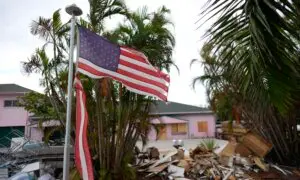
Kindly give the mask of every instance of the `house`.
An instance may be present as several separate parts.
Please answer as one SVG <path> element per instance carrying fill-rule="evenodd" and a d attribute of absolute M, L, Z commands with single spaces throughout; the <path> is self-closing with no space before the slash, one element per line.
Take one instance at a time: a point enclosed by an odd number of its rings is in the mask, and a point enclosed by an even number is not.
<path fill-rule="evenodd" d="M 172 102 L 164 103 L 166 102 L 157 101 L 151 108 L 151 114 L 157 117 L 151 120 L 152 126 L 149 135 L 149 140 L 164 139 L 180 139 L 208 137 L 215 136 L 215 117 L 212 111 L 206 108 L 204 108 L 188 105 Z M 36 119 L 27 112 L 23 107 L 18 107 L 17 98 L 33 90 L 25 88 L 15 84 L 0 84 L 0 146 L 10 146 L 10 139 L 14 137 L 24 137 L 27 139 L 41 141 L 45 132 L 52 130 L 54 126 L 58 126 L 60 123 L 54 120 L 44 121 L 41 125 L 43 129 L 40 129 L 38 122 L 38 118 Z M 56 133 L 54 138 L 63 136 L 61 133 Z"/>
<path fill-rule="evenodd" d="M 22 96 L 26 93 L 31 91 L 31 90 L 20 86 L 15 84 L 0 84 L 0 148 L 4 146 L 5 147 L 10 146 L 10 139 L 14 137 L 21 137 L 25 135 L 26 135 L 27 130 L 27 126 L 29 114 L 23 107 L 19 107 L 17 102 L 17 97 Z"/>
<path fill-rule="evenodd" d="M 11 146 L 11 138 L 23 137 L 27 140 L 34 140 L 41 141 L 45 130 L 54 126 L 58 126 L 57 122 L 52 120 L 47 122 L 42 122 L 43 131 L 38 127 L 37 122 L 32 124 L 31 114 L 22 107 L 18 106 L 18 97 L 24 96 L 26 92 L 27 93 L 33 91 L 27 88 L 14 84 L 0 84 L 0 148 L 9 147 Z"/>
<path fill-rule="evenodd" d="M 151 112 L 152 115 L 156 115 L 158 117 L 151 120 L 152 127 L 148 136 L 150 140 L 166 140 L 183 139 L 187 139 L 207 137 L 215 137 L 215 130 L 216 118 L 214 114 L 210 109 L 204 108 L 173 102 L 166 102 L 157 101 L 156 105 L 152 107 Z"/>

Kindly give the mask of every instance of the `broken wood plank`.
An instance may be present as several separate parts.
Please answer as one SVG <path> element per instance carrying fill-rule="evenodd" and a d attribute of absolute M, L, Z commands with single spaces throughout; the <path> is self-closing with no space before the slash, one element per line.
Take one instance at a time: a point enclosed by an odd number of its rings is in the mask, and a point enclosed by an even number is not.
<path fill-rule="evenodd" d="M 266 141 L 265 139 L 258 135 L 251 132 L 249 132 L 244 136 L 242 140 L 242 144 L 246 146 L 248 148 L 256 155 L 262 158 L 263 157 L 272 149 L 272 144 Z"/>
<path fill-rule="evenodd" d="M 259 157 L 253 157 L 253 159 L 256 165 L 264 171 L 268 171 L 269 169 L 267 165 L 263 162 L 261 160 Z"/>

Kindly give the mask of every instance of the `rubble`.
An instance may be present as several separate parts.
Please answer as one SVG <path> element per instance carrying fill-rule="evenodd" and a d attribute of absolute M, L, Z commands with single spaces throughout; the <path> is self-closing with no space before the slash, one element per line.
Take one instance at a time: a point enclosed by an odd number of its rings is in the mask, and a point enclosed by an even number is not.
<path fill-rule="evenodd" d="M 237 142 L 235 138 L 231 138 L 225 147 L 217 153 L 210 149 L 206 149 L 205 147 L 200 145 L 193 149 L 189 149 L 189 156 L 183 152 L 187 151 L 183 148 L 179 148 L 166 154 L 166 155 L 157 160 L 153 160 L 148 159 L 148 165 L 142 164 L 136 166 L 137 171 L 142 171 L 149 173 L 146 177 L 150 179 L 154 174 L 166 177 L 166 179 L 203 179 L 228 180 L 261 179 L 258 177 L 269 177 L 281 179 L 281 177 L 285 177 L 285 179 L 290 179 L 287 177 L 296 177 L 300 179 L 300 171 L 295 168 L 291 170 L 274 164 L 268 163 L 264 161 L 264 155 L 268 152 L 270 147 L 267 142 L 264 142 L 255 135 L 251 134 L 245 138 L 241 138 L 241 142 Z M 249 148 L 248 146 L 253 139 L 261 141 L 260 143 L 265 145 L 260 148 L 254 147 Z M 247 132 L 246 135 L 247 135 L 252 132 Z"/>
<path fill-rule="evenodd" d="M 149 158 L 152 159 L 159 159 L 159 156 L 160 154 L 157 148 L 155 147 L 150 147 L 149 149 L 148 147 L 149 154 Z"/>

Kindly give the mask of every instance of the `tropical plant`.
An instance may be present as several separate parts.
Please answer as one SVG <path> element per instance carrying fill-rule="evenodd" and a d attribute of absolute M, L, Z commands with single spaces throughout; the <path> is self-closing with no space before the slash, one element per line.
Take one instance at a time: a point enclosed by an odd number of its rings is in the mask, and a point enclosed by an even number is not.
<path fill-rule="evenodd" d="M 209 55 L 204 58 L 205 75 L 196 79 L 204 81 L 206 85 L 213 106 L 219 111 L 223 108 L 227 109 L 227 115 L 231 109 L 235 109 L 245 122 L 246 120 L 246 125 L 266 138 L 274 145 L 274 152 L 276 153 L 277 161 L 288 164 L 300 164 L 298 160 L 300 144 L 299 134 L 296 127 L 298 123 L 296 110 L 299 106 L 299 75 L 300 71 L 299 50 L 299 19 L 300 15 L 299 10 L 299 3 L 295 1 L 282 1 L 272 0 L 268 1 L 248 0 L 235 0 L 223 1 L 211 0 L 207 4 L 202 13 L 203 17 L 208 19 L 217 18 L 208 30 L 206 34 L 207 42 L 203 49 Z"/>
<path fill-rule="evenodd" d="M 236 91 L 237 87 L 233 82 L 237 80 L 230 79 L 229 74 L 228 76 L 228 71 L 230 71 L 231 66 L 225 68 L 222 63 L 217 60 L 217 56 L 211 54 L 213 47 L 211 43 L 206 43 L 202 48 L 201 52 L 201 56 L 203 60 L 201 63 L 203 67 L 204 71 L 204 75 L 197 77 L 193 80 L 193 86 L 194 88 L 198 81 L 204 83 L 206 87 L 208 101 L 213 111 L 215 111 L 218 117 L 224 120 L 229 120 L 232 124 L 233 118 L 239 122 L 240 118 L 240 104 L 242 99 L 241 94 Z M 199 61 L 198 60 L 194 60 L 191 63 L 191 65 Z"/>
<path fill-rule="evenodd" d="M 65 92 L 62 88 L 61 84 L 66 84 L 66 81 L 62 81 L 62 79 L 59 79 L 66 67 L 65 65 L 66 59 L 67 48 L 66 44 L 68 40 L 67 33 L 69 29 L 68 23 L 62 23 L 60 14 L 60 10 L 56 10 L 53 14 L 51 18 L 40 17 L 36 20 L 32 21 L 30 31 L 33 35 L 38 37 L 45 41 L 45 43 L 42 48 L 38 48 L 28 60 L 29 61 L 22 62 L 23 69 L 27 74 L 34 73 L 39 73 L 42 75 L 41 84 L 45 89 L 45 95 L 49 98 L 51 105 L 54 109 L 54 113 L 51 118 L 57 119 L 61 121 L 61 125 L 64 127 L 65 122 L 63 120 L 65 116 L 66 105 L 66 101 Z M 48 50 L 53 51 L 53 55 L 49 56 L 46 52 Z M 35 96 L 39 97 L 38 92 Z"/>
<path fill-rule="evenodd" d="M 170 69 L 170 65 L 174 65 L 172 58 L 172 53 L 175 43 L 175 39 L 169 29 L 173 25 L 170 21 L 166 16 L 171 11 L 164 6 L 162 6 L 157 12 L 149 14 L 147 11 L 147 6 L 135 12 L 128 14 L 128 23 L 120 24 L 119 27 L 112 32 L 108 32 L 104 35 L 113 41 L 117 43 L 131 47 L 135 49 L 138 49 L 144 53 L 152 64 L 153 65 L 161 69 L 166 69 L 168 72 Z"/>
<path fill-rule="evenodd" d="M 89 0 L 90 6 L 90 10 L 88 16 L 88 21 L 86 25 L 88 25 L 94 32 L 101 33 L 105 30 L 104 25 L 104 21 L 108 18 L 110 18 L 115 15 L 126 15 L 128 14 L 128 10 L 124 1 L 122 0 Z"/>
<path fill-rule="evenodd" d="M 23 96 L 19 97 L 18 101 L 20 106 L 21 106 L 25 107 L 27 111 L 32 113 L 36 116 L 41 117 L 43 117 L 43 119 L 47 119 L 55 117 L 55 111 L 53 107 L 52 108 L 51 103 L 48 97 L 42 94 L 34 92 L 28 92 Z"/>
<path fill-rule="evenodd" d="M 298 53 L 299 35 L 297 26 L 299 14 L 296 4 L 291 1 L 285 1 L 283 2 L 274 0 L 270 1 L 259 1 L 255 0 L 237 1 L 231 0 L 222 2 L 216 1 L 211 2 L 203 13 L 213 14 L 209 18 L 214 17 L 222 13 L 222 17 L 218 18 L 206 34 L 214 48 L 213 52 L 219 54 L 220 60 L 224 65 L 231 66 L 229 76 L 233 77 L 237 76 L 244 77 L 239 79 L 240 89 L 241 92 L 247 92 L 251 93 L 251 98 L 258 101 L 264 98 L 266 103 L 271 103 L 281 112 L 286 112 L 292 104 L 293 100 L 292 96 L 295 92 L 295 88 L 298 84 L 297 79 L 299 76 L 299 66 Z M 239 58 L 236 63 L 232 63 L 237 56 Z"/>
<path fill-rule="evenodd" d="M 207 139 L 202 139 L 200 143 L 200 146 L 203 150 L 211 152 L 217 148 L 216 140 L 214 139 L 209 138 Z"/>

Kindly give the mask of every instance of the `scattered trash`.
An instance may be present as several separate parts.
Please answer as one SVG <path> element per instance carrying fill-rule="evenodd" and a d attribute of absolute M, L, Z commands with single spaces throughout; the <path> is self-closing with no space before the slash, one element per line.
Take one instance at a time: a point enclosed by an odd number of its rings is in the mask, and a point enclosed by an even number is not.
<path fill-rule="evenodd" d="M 34 180 L 34 177 L 28 173 L 24 173 L 23 172 L 19 173 L 9 178 L 9 180 Z"/>
<path fill-rule="evenodd" d="M 254 157 L 253 159 L 256 165 L 264 171 L 268 171 L 269 169 L 268 165 L 267 165 L 264 163 L 263 163 L 261 159 L 257 157 Z"/>
<path fill-rule="evenodd" d="M 173 160 L 177 159 L 175 160 L 180 160 L 184 159 L 185 154 L 184 156 L 184 150 L 182 149 L 178 149 L 177 152 L 177 154 L 173 155 L 172 158 Z"/>
<path fill-rule="evenodd" d="M 168 171 L 170 175 L 171 173 L 171 176 L 176 177 L 184 177 L 185 168 L 184 170 L 184 168 L 172 165 L 169 165 L 168 167 Z"/>
<path fill-rule="evenodd" d="M 48 173 L 45 174 L 38 178 L 38 180 L 55 180 L 55 178 Z"/>
<path fill-rule="evenodd" d="M 236 138 L 231 138 L 225 146 L 218 150 L 218 153 L 215 153 L 214 148 L 207 148 L 208 146 L 201 144 L 195 148 L 189 150 L 189 156 L 186 152 L 188 151 L 182 147 L 168 153 L 160 159 L 146 159 L 146 162 L 139 164 L 135 166 L 138 172 L 146 172 L 150 173 L 146 177 L 157 175 L 161 177 L 163 176 L 171 180 L 205 179 L 226 180 L 242 180 L 246 179 L 250 180 L 258 179 L 261 177 L 274 177 L 280 179 L 283 177 L 287 178 L 290 177 L 295 177 L 300 178 L 300 171 L 295 168 L 288 170 L 277 165 L 265 162 L 263 158 L 270 150 L 272 146 L 260 137 L 252 133 L 247 131 L 244 137 L 237 141 Z M 260 143 L 261 147 L 254 145 L 250 148 L 249 146 L 254 142 Z"/>
<path fill-rule="evenodd" d="M 151 159 L 159 159 L 160 154 L 157 148 L 155 147 L 150 147 L 149 149 L 148 147 L 149 157 Z"/>
<path fill-rule="evenodd" d="M 23 172 L 30 172 L 34 171 L 39 170 L 41 165 L 40 166 L 40 162 L 33 162 L 35 163 L 30 163 L 24 166 L 24 168 L 20 171 Z"/>
<path fill-rule="evenodd" d="M 167 162 L 170 162 L 171 161 L 171 157 L 176 154 L 177 154 L 177 152 L 173 152 L 175 151 L 168 153 L 166 156 L 161 159 L 160 159 L 154 163 L 154 164 L 149 167 L 149 168 L 153 168 L 160 164 Z"/>
<path fill-rule="evenodd" d="M 229 141 L 222 140 L 218 145 L 214 139 L 201 140 L 196 148 L 187 150 L 182 146 L 178 147 L 170 151 L 161 151 L 156 147 L 150 147 L 143 152 L 135 147 L 135 158 L 130 166 L 135 168 L 137 173 L 141 173 L 145 179 L 162 179 L 162 177 L 172 180 L 212 179 L 217 180 L 242 180 L 246 179 L 251 180 L 263 178 L 283 179 L 300 179 L 300 170 L 292 167 L 287 167 L 269 163 L 263 158 L 268 154 L 272 147 L 267 141 L 250 131 L 243 130 L 239 127 L 240 129 L 235 131 L 243 135 L 237 137 L 229 137 Z M 20 138 L 14 140 L 13 145 L 7 153 L 0 154 L 0 178 L 7 179 L 9 174 L 14 176 L 9 179 L 16 180 L 24 178 L 30 179 L 51 180 L 58 176 L 54 172 L 54 168 L 49 166 L 43 161 L 39 161 L 39 158 L 44 158 L 55 159 L 63 157 L 63 146 L 45 146 L 41 143 L 30 142 Z M 35 177 L 37 170 L 40 177 Z M 14 172 L 10 171 L 14 168 Z"/>

